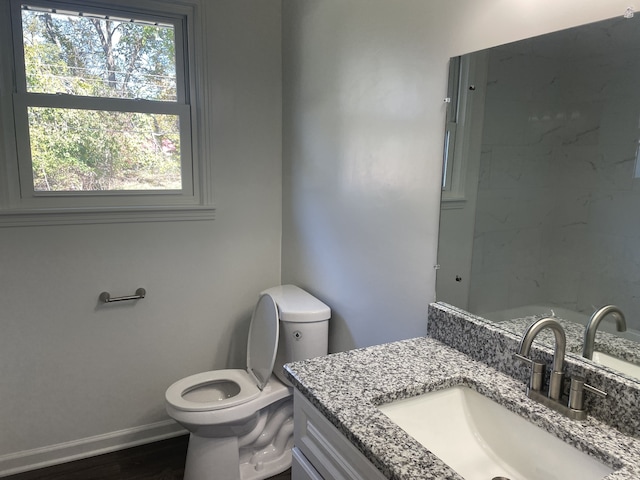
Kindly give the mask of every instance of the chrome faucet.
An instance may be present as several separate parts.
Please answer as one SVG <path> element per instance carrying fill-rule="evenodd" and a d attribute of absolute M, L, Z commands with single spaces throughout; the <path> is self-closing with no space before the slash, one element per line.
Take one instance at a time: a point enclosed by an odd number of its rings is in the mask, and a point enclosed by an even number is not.
<path fill-rule="evenodd" d="M 529 326 L 521 339 L 517 354 L 527 359 L 534 339 L 543 329 L 548 328 L 553 331 L 555 338 L 555 345 L 552 370 L 549 385 L 548 397 L 553 400 L 559 400 L 562 390 L 563 369 L 566 346 L 566 336 L 562 326 L 555 318 L 547 317 L 538 320 Z M 532 388 L 538 385 L 537 381 L 531 384 Z M 534 374 L 536 369 L 534 361 Z"/>
<path fill-rule="evenodd" d="M 588 359 L 592 359 L 593 356 L 596 331 L 601 321 L 610 314 L 616 322 L 617 331 L 621 332 L 626 331 L 626 320 L 622 311 L 616 305 L 606 305 L 594 312 L 589 321 L 585 330 L 582 356 Z"/>
<path fill-rule="evenodd" d="M 548 317 L 537 320 L 531 324 L 524 333 L 514 357 L 531 365 L 532 369 L 527 392 L 528 397 L 573 419 L 583 420 L 586 416 L 583 400 L 583 394 L 585 390 L 604 397 L 607 393 L 585 383 L 585 379 L 581 377 L 574 377 L 571 381 L 569 396 L 564 403 L 562 398 L 563 382 L 563 369 L 566 346 L 566 335 L 562 326 L 557 319 Z M 546 366 L 542 363 L 534 362 L 529 356 L 532 344 L 536 336 L 546 328 L 552 329 L 555 339 L 554 355 L 547 396 L 542 392 L 542 388 Z"/>

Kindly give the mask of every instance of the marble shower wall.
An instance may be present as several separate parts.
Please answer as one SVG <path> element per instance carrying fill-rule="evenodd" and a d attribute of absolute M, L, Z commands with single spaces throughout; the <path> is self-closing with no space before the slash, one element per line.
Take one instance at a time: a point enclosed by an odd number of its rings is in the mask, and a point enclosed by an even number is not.
<path fill-rule="evenodd" d="M 640 90 L 636 87 L 640 74 L 640 55 L 617 46 L 611 55 L 596 47 L 585 53 L 565 42 L 563 52 L 548 48 L 543 52 L 531 41 L 491 50 L 490 54 L 474 243 L 469 311 L 481 313 L 529 304 L 557 305 L 591 314 L 593 305 L 617 303 L 627 315 L 629 327 L 640 330 L 640 182 L 636 176 L 636 152 L 640 135 Z"/>

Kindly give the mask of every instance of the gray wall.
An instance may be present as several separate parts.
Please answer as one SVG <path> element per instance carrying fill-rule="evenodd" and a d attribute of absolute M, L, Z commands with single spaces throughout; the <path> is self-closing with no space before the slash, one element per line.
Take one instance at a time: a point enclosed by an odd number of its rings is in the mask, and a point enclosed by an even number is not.
<path fill-rule="evenodd" d="M 427 305 L 435 297 L 435 273 L 442 151 L 448 58 L 459 54 L 624 13 L 627 3 L 618 0 L 509 2 L 462 0 L 444 2 L 368 0 L 283 0 L 283 198 L 283 281 L 303 285 L 333 307 L 330 349 L 335 351 L 424 334 Z"/>

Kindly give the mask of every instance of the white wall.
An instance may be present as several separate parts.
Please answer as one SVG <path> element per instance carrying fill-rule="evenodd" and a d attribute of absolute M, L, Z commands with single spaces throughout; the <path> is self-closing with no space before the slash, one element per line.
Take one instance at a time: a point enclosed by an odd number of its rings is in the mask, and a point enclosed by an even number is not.
<path fill-rule="evenodd" d="M 244 358 L 248 320 L 260 290 L 280 283 L 281 219 L 281 21 L 280 1 L 220 0 L 207 4 L 208 46 L 212 79 L 208 97 L 215 109 L 211 146 L 216 218 L 212 221 L 11 228 L 0 229 L 0 471 L 53 457 L 83 451 L 83 445 L 66 445 L 50 454 L 46 451 L 53 445 L 126 430 L 112 439 L 92 439 L 95 446 L 144 438 L 145 427 L 169 419 L 164 412 L 164 391 L 176 379 L 212 368 L 241 367 Z M 147 288 L 148 297 L 135 303 L 98 306 L 98 294 L 105 290 L 115 296 L 131 294 L 138 287 Z"/>
<path fill-rule="evenodd" d="M 369 0 L 283 0 L 283 196 L 283 281 L 295 282 L 309 289 L 333 308 L 330 349 L 336 351 L 425 333 L 426 305 L 434 299 L 441 161 L 444 123 L 447 65 L 449 57 L 531 36 L 623 14 L 629 2 L 618 0 L 483 0 L 456 0 L 444 2 Z"/>

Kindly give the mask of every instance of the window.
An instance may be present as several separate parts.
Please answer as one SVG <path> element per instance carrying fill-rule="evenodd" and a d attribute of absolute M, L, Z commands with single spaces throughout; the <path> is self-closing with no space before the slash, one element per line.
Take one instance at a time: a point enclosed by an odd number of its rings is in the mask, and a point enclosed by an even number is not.
<path fill-rule="evenodd" d="M 454 57 L 450 59 L 448 85 L 446 120 L 445 134 L 443 154 L 443 164 L 442 187 L 442 191 L 450 191 L 452 186 L 452 177 L 456 139 L 456 134 L 459 110 L 460 66 L 460 61 L 461 57 Z"/>
<path fill-rule="evenodd" d="M 470 194 L 475 199 L 475 192 L 468 191 L 474 183 L 467 184 L 466 176 L 472 165 L 479 165 L 479 155 L 477 159 L 471 152 L 480 151 L 479 147 L 475 150 L 470 147 L 481 139 L 482 125 L 482 117 L 477 118 L 468 116 L 469 112 L 477 113 L 482 116 L 483 108 L 473 109 L 471 105 L 481 105 L 484 101 L 484 88 L 476 89 L 476 84 L 481 85 L 486 84 L 486 65 L 484 60 L 473 60 L 469 55 L 462 57 L 455 57 L 450 60 L 444 150 L 441 207 L 445 209 L 463 208 Z"/>
<path fill-rule="evenodd" d="M 140 212 L 148 220 L 150 212 L 172 211 L 171 216 L 187 210 L 212 210 L 207 194 L 204 163 L 198 155 L 194 72 L 196 53 L 194 13 L 195 4 L 175 6 L 162 0 L 133 2 L 135 9 L 120 1 L 94 2 L 35 0 L 12 1 L 10 6 L 13 76 L 3 80 L 11 85 L 12 99 L 0 99 L 2 121 L 14 135 L 4 135 L 7 191 L 0 212 L 14 218 L 16 213 L 31 214 L 45 212 L 95 214 L 94 219 L 107 212 L 110 219 L 120 211 L 127 219 L 138 218 L 131 212 Z M 7 62 L 7 51 L 1 57 Z"/>

